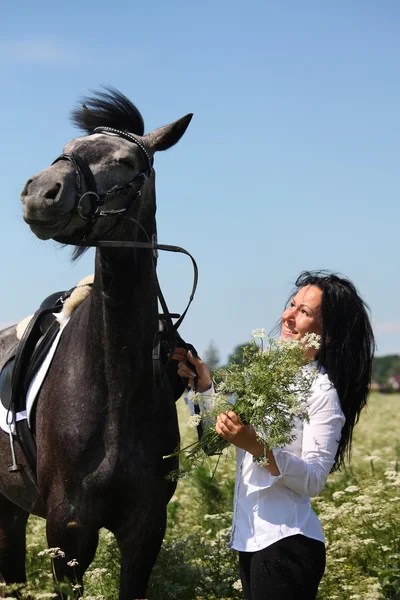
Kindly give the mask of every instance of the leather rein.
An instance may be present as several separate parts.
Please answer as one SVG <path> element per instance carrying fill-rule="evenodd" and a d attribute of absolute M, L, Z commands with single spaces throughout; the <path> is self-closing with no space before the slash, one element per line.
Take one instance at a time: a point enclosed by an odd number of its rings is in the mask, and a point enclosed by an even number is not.
<path fill-rule="evenodd" d="M 61 160 L 68 160 L 74 168 L 76 183 L 76 201 L 66 228 L 75 213 L 88 223 L 80 240 L 72 239 L 66 243 L 82 247 L 117 248 L 131 248 L 152 250 L 152 261 L 157 287 L 157 294 L 163 313 L 162 317 L 166 324 L 166 332 L 160 327 L 154 336 L 153 351 L 153 363 L 155 383 L 157 387 L 161 387 L 163 375 L 160 364 L 160 345 L 163 340 L 167 341 L 171 348 L 171 355 L 176 345 L 177 331 L 187 313 L 196 291 L 198 280 L 198 269 L 196 261 L 188 251 L 179 246 L 162 244 L 158 244 L 155 233 L 151 240 L 147 232 L 139 221 L 126 214 L 132 206 L 133 200 L 141 195 L 141 189 L 146 180 L 150 177 L 153 166 L 153 160 L 140 140 L 131 133 L 108 127 L 96 127 L 93 133 L 112 134 L 130 141 L 138 146 L 146 159 L 147 169 L 136 176 L 128 183 L 122 186 L 116 186 L 99 195 L 93 173 L 85 160 L 76 153 L 62 154 L 53 161 L 52 165 Z M 191 259 L 193 270 L 193 285 L 187 306 L 181 315 L 173 315 L 169 311 L 158 280 L 155 260 L 158 256 L 158 250 L 185 254 Z M 147 241 L 143 242 L 132 241 L 88 240 L 87 237 L 97 220 L 106 217 L 122 217 L 136 225 L 143 233 Z M 102 210 L 106 200 L 117 194 L 127 194 L 135 189 L 131 201 L 125 208 L 110 210 Z M 83 180 L 87 183 L 88 191 L 82 193 L 83 185 Z M 172 317 L 178 317 L 177 321 L 173 324 Z M 107 233 L 117 225 L 114 224 Z"/>

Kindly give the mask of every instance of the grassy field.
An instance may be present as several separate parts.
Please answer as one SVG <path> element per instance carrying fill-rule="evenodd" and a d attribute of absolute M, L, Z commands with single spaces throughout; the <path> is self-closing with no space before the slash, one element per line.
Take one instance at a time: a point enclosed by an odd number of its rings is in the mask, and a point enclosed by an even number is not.
<path fill-rule="evenodd" d="M 330 476 L 325 491 L 312 502 L 321 519 L 327 539 L 327 569 L 320 589 L 319 600 L 355 600 L 400 599 L 400 485 L 399 465 L 400 395 L 373 394 L 356 428 L 351 467 Z M 168 507 L 168 527 L 163 547 L 153 573 L 148 594 L 150 600 L 234 600 L 242 598 L 238 573 L 236 553 L 227 549 L 226 544 L 230 531 L 234 478 L 234 453 L 230 450 L 216 463 L 215 457 L 188 479 L 180 481 L 176 493 Z M 103 530 L 96 558 L 85 579 L 85 599 L 90 600 L 118 600 L 118 553 L 113 537 Z M 39 552 L 46 548 L 44 521 L 32 517 L 29 522 L 28 543 L 28 568 L 30 583 L 20 596 L 27 599 L 29 591 L 33 599 L 50 598 L 53 594 L 51 560 L 48 556 L 38 557 Z M 181 432 L 184 445 L 195 439 L 195 431 L 187 427 L 188 410 L 181 399 L 178 404 Z M 15 598 L 14 592 L 10 587 L 7 591 L 9 598 Z M 211 477 L 216 467 L 215 477 Z"/>

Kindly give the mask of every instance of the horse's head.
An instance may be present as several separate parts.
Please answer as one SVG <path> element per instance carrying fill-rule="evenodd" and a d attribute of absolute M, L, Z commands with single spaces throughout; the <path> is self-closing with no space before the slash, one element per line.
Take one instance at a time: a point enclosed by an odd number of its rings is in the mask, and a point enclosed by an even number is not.
<path fill-rule="evenodd" d="M 73 112 L 73 122 L 89 134 L 71 141 L 65 147 L 62 154 L 51 166 L 28 180 L 20 196 L 24 207 L 24 218 L 38 238 L 45 240 L 52 238 L 63 243 L 73 243 L 82 239 L 93 240 L 103 238 L 113 239 L 120 234 L 118 225 L 122 215 L 127 213 L 134 218 L 154 219 L 155 209 L 153 158 L 155 152 L 168 149 L 179 141 L 191 120 L 191 113 L 169 125 L 162 127 L 144 135 L 144 123 L 139 111 L 127 98 L 115 90 L 110 88 L 87 99 L 81 107 Z"/>

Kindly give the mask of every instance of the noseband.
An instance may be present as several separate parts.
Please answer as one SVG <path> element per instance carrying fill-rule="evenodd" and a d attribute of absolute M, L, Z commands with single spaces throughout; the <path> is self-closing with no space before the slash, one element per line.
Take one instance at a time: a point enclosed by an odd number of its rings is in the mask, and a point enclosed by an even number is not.
<path fill-rule="evenodd" d="M 139 184 L 139 187 L 134 195 L 138 197 L 141 193 L 140 189 L 145 181 L 150 177 L 153 161 L 142 142 L 129 132 L 122 131 L 109 127 L 96 127 L 93 133 L 97 133 L 114 134 L 131 142 L 137 145 L 145 157 L 147 162 L 147 169 L 139 174 L 124 186 L 117 186 L 106 192 L 100 195 L 98 192 L 94 176 L 90 167 L 84 159 L 75 153 L 64 153 L 59 156 L 53 161 L 52 165 L 62 160 L 68 160 L 72 165 L 75 171 L 76 187 L 76 199 L 73 212 L 77 212 L 81 218 L 93 224 L 100 217 L 122 215 L 127 212 L 131 205 L 119 210 L 102 211 L 101 208 L 106 200 L 117 194 L 126 194 Z M 82 188 L 83 178 L 86 182 L 89 191 L 82 193 Z M 89 201 L 89 207 L 85 207 L 83 201 Z"/>

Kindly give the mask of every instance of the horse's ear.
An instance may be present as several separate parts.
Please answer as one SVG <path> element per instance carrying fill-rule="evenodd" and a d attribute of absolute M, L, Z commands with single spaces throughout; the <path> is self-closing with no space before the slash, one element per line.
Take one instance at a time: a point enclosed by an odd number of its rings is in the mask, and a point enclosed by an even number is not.
<path fill-rule="evenodd" d="M 192 118 L 193 114 L 191 113 L 172 123 L 154 130 L 145 136 L 144 137 L 153 153 L 157 151 L 162 151 L 168 149 L 177 143 L 181 138 L 185 132 Z"/>

